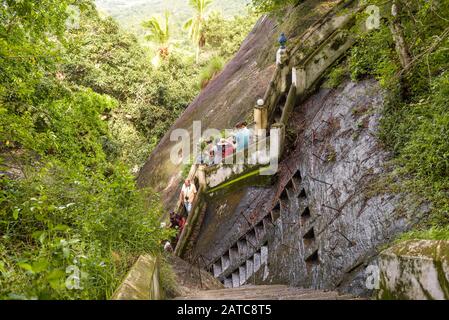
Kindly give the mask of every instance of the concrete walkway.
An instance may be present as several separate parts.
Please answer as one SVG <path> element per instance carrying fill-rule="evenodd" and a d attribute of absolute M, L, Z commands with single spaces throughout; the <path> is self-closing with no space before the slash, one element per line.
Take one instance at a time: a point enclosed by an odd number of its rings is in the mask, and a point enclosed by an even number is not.
<path fill-rule="evenodd" d="M 237 288 L 216 290 L 200 291 L 191 295 L 176 298 L 175 300 L 351 300 L 356 299 L 349 295 L 341 295 L 337 292 L 295 288 L 282 285 L 265 285 L 263 286 L 244 286 Z"/>

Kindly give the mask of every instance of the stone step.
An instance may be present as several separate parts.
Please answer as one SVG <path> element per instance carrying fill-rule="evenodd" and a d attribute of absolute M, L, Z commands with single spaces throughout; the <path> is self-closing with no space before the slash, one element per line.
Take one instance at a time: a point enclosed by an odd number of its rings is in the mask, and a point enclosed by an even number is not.
<path fill-rule="evenodd" d="M 177 298 L 175 300 L 351 300 L 355 297 L 345 294 L 339 294 L 339 292 L 297 288 L 281 285 L 263 285 L 257 286 L 247 285 L 238 288 L 217 290 L 201 291 L 191 295 Z"/>

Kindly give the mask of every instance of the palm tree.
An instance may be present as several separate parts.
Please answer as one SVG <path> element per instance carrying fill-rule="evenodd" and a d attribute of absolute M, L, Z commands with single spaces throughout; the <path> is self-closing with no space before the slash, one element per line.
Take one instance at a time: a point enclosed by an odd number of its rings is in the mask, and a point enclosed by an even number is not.
<path fill-rule="evenodd" d="M 205 43 L 205 41 L 203 29 L 205 21 L 205 16 L 207 8 L 212 4 L 213 0 L 189 0 L 189 5 L 193 8 L 195 12 L 193 17 L 186 21 L 184 25 L 184 28 L 189 30 L 189 36 L 193 42 L 196 47 L 196 62 L 198 63 L 199 59 L 200 49 Z"/>
<path fill-rule="evenodd" d="M 165 22 L 161 21 L 161 19 L 157 17 L 153 17 L 149 20 L 142 23 L 143 27 L 149 30 L 149 34 L 145 36 L 146 41 L 147 40 L 155 43 L 159 46 L 158 51 L 159 56 L 166 58 L 169 53 L 170 32 L 169 23 L 169 18 L 170 14 L 168 10 L 165 11 Z"/>

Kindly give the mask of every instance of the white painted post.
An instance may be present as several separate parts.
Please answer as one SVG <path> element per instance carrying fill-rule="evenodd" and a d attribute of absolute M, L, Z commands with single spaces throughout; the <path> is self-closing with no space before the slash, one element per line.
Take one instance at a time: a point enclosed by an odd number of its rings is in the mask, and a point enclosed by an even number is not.
<path fill-rule="evenodd" d="M 203 191 L 207 190 L 206 171 L 205 173 L 206 167 L 205 165 L 198 165 L 197 173 L 196 173 L 197 175 L 200 187 L 201 188 L 202 186 Z"/>
<path fill-rule="evenodd" d="M 297 90 L 297 94 L 298 96 L 303 94 L 306 91 L 307 87 L 307 74 L 305 68 L 302 67 L 296 70 L 296 72 L 295 81 Z"/>
<path fill-rule="evenodd" d="M 257 102 L 256 106 L 254 108 L 254 114 L 255 130 L 255 134 L 256 136 L 260 136 L 264 134 L 265 130 L 267 129 L 268 121 L 268 112 L 266 104 L 265 106 L 265 102 L 263 99 L 259 99 Z"/>

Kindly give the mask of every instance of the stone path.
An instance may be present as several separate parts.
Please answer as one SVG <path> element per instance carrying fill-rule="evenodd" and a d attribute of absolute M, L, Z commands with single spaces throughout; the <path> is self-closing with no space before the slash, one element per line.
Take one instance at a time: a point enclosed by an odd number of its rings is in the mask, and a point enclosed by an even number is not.
<path fill-rule="evenodd" d="M 341 295 L 337 292 L 308 289 L 295 288 L 282 285 L 263 285 L 259 286 L 244 286 L 237 288 L 216 290 L 200 291 L 190 295 L 176 298 L 175 300 L 354 300 L 355 298 L 350 295 Z"/>

